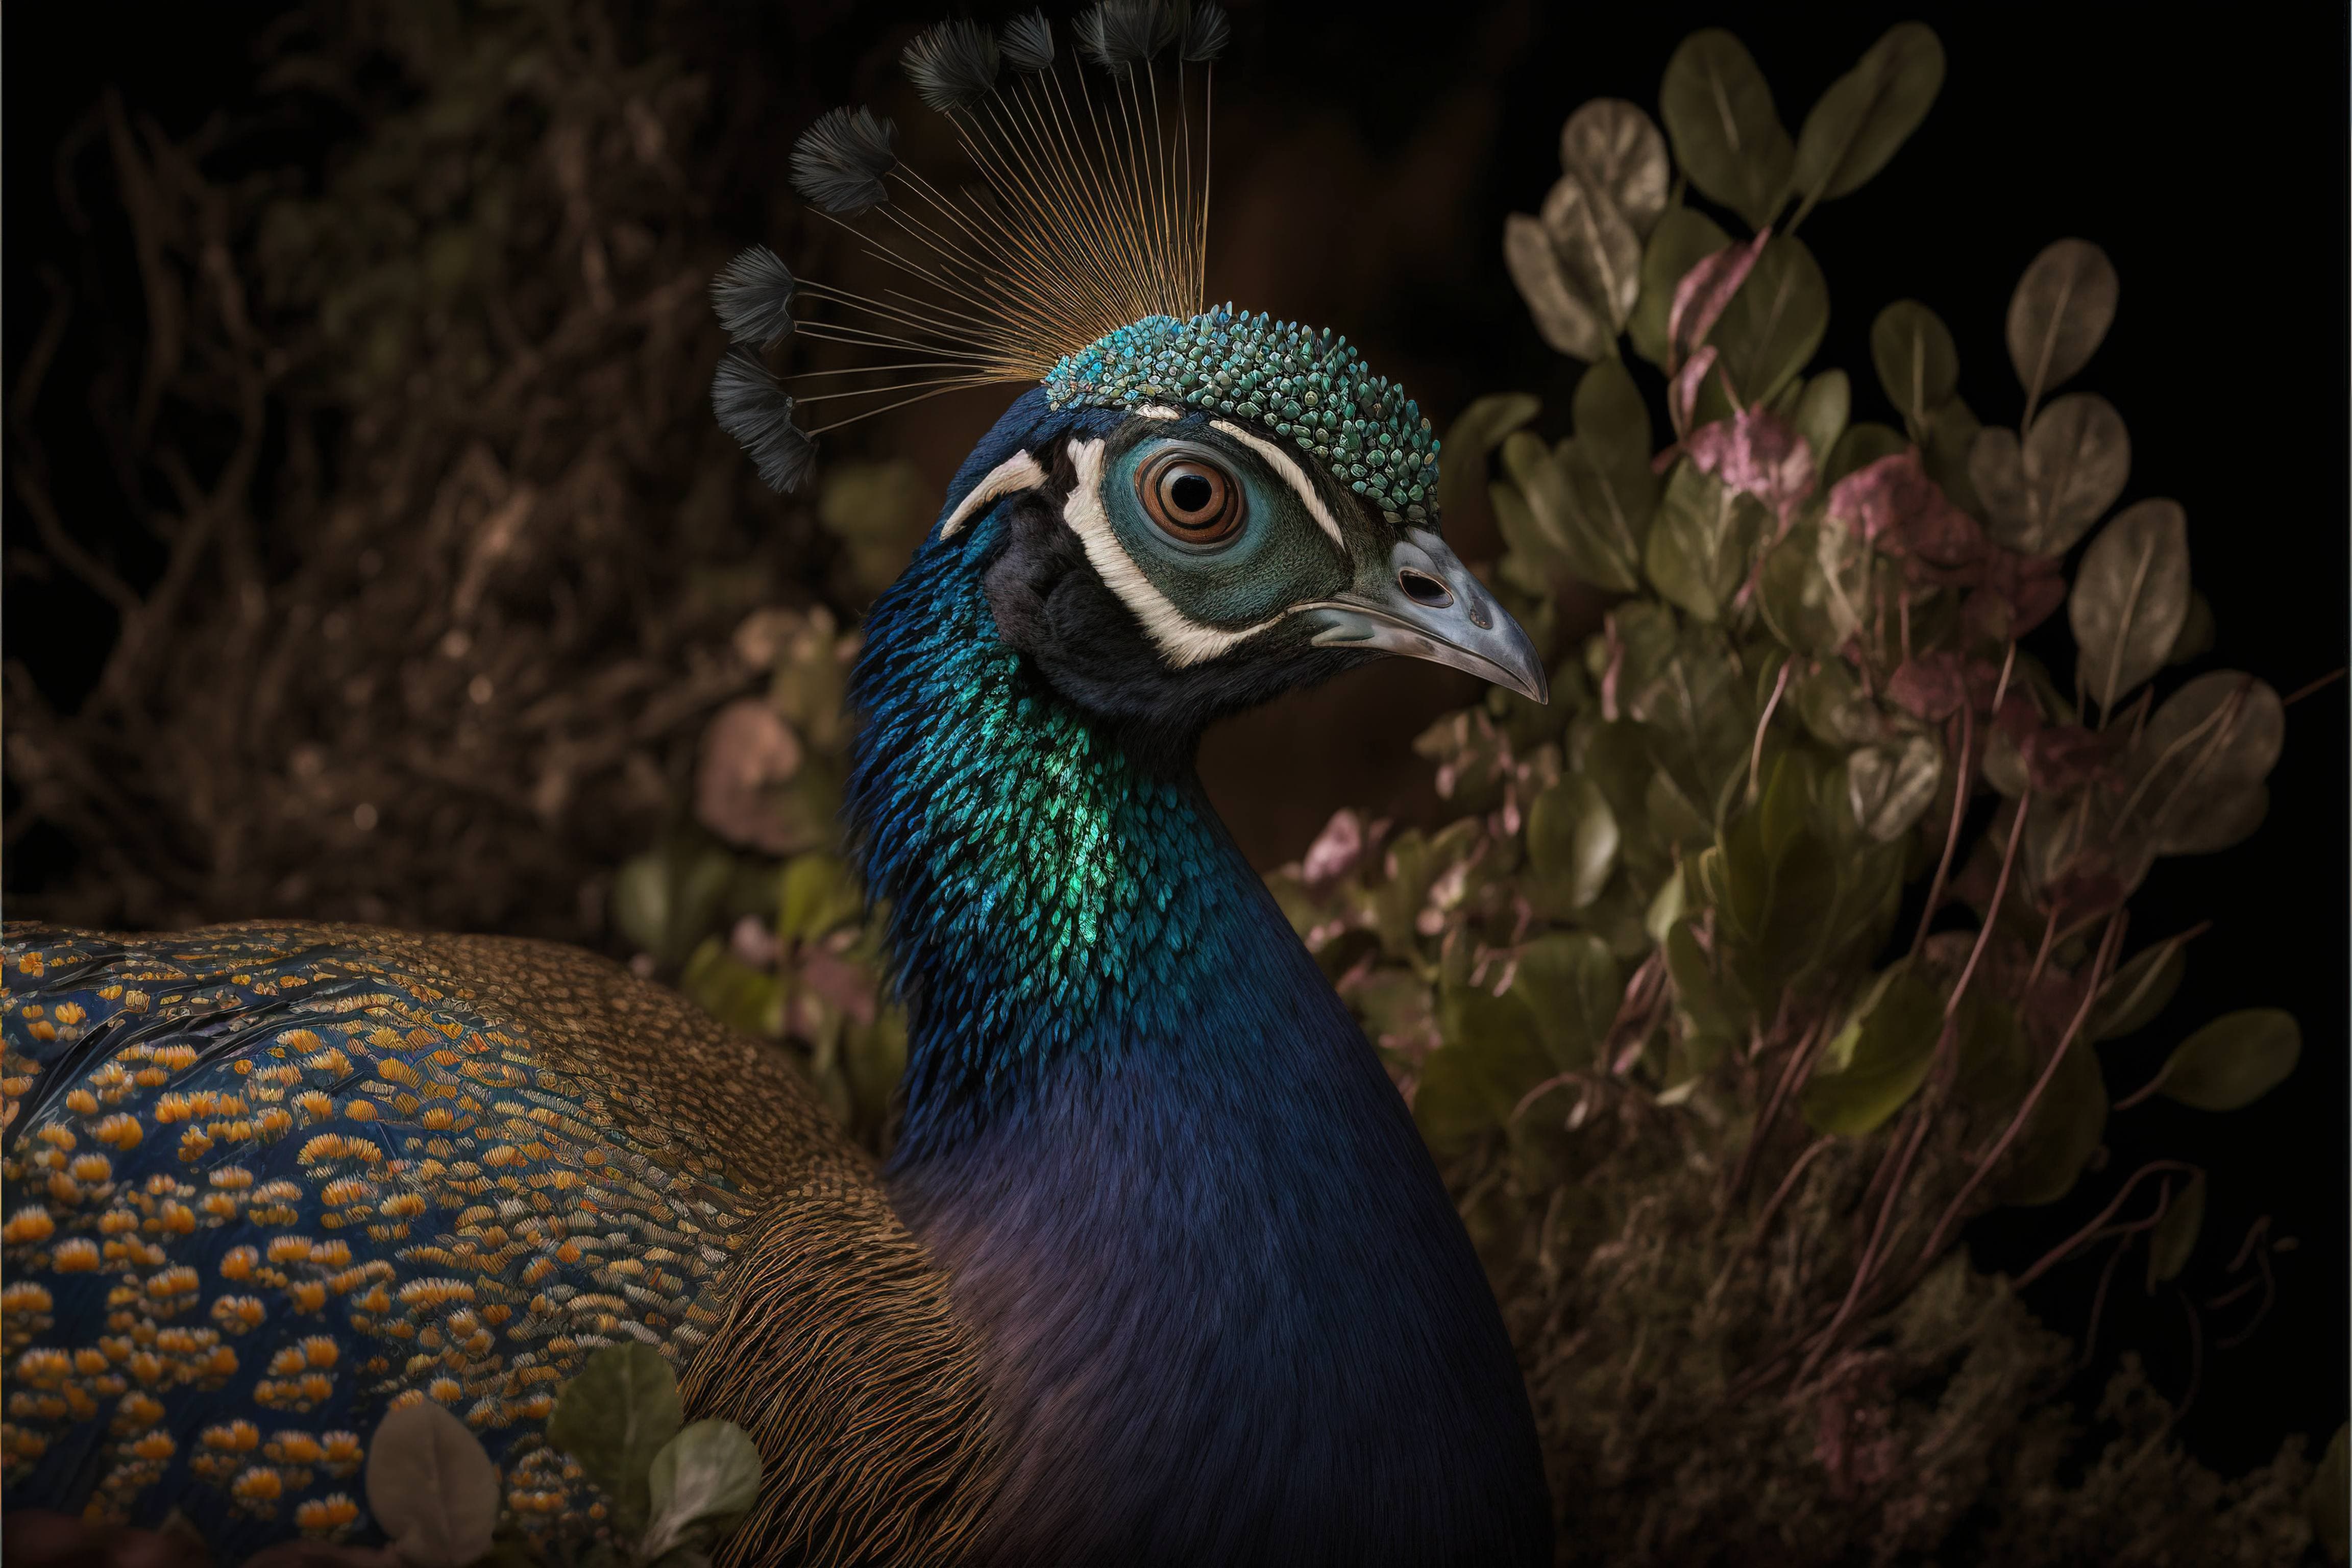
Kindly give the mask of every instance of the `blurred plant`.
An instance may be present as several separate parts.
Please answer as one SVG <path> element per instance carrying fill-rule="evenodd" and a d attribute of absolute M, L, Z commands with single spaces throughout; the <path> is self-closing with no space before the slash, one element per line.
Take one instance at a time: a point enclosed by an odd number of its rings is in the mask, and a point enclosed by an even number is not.
<path fill-rule="evenodd" d="M 1565 123 L 1561 176 L 1537 216 L 1507 220 L 1505 258 L 1547 342 L 1586 362 L 1565 440 L 1532 434 L 1537 400 L 1511 394 L 1474 403 L 1446 441 L 1456 499 L 1493 453 L 1505 591 L 1531 632 L 1551 636 L 1554 585 L 1576 578 L 1623 596 L 1555 675 L 1549 709 L 1496 691 L 1421 737 L 1458 820 L 1428 835 L 1340 814 L 1275 889 L 1382 1050 L 1449 1173 L 1528 1362 L 1573 1562 L 1915 1561 L 1974 1542 L 2002 1563 L 2288 1561 L 2305 1543 L 2300 1448 L 2233 1489 L 2169 1455 L 2178 1485 L 2128 1494 L 2140 1546 L 2110 1555 L 2118 1482 L 2163 1440 L 2172 1411 L 2127 1367 L 2102 1412 L 2124 1431 L 2077 1487 L 2058 1488 L 2067 1347 L 2027 1320 L 2011 1292 L 2082 1252 L 2146 1250 L 2146 1281 L 2200 1316 L 2178 1281 L 2199 1247 L 2207 1173 L 2170 1159 L 2133 1173 L 2095 1220 L 2011 1283 L 1974 1274 L 1954 1247 L 1964 1223 L 1998 1204 L 2050 1204 L 2099 1163 L 2106 1120 L 2157 1094 L 2217 1112 L 2247 1105 L 2291 1072 L 2301 1045 L 2294 1019 L 2271 1008 L 2230 1014 L 2190 1034 L 2139 1088 L 2111 1102 L 2096 1047 L 2152 1025 L 2179 983 L 2193 929 L 2125 952 L 2128 899 L 2160 856 L 2222 851 L 2258 826 L 2284 726 L 2281 699 L 2252 675 L 2204 673 L 2159 696 L 2150 681 L 2212 646 L 2213 616 L 2191 587 L 2185 514 L 2174 500 L 2140 500 L 2091 532 L 2126 489 L 2129 443 L 2121 416 L 2095 393 L 2054 394 L 2090 360 L 2116 314 L 2116 275 L 2095 245 L 2063 239 L 2034 260 L 2011 300 L 2006 343 L 2024 395 L 2017 429 L 1986 429 L 1959 398 L 1953 335 L 1925 304 L 1899 301 L 1873 324 L 1873 368 L 1900 426 L 1853 422 L 1845 373 L 1806 373 L 1828 323 L 1827 284 L 1795 230 L 1813 206 L 1862 185 L 1924 119 L 1944 73 L 1934 33 L 1906 23 L 1827 91 L 1792 142 L 1749 56 L 1727 32 L 1698 33 L 1675 52 L 1660 91 L 1666 134 L 1633 103 L 1590 102 Z M 2071 696 L 2021 641 L 2064 606 L 2075 646 Z M 1670 440 L 1655 453 L 1650 407 L 1618 350 L 1621 337 L 1663 374 Z M 2228 1268 L 2260 1279 L 2266 1311 L 2270 1269 L 2258 1235 Z M 1741 240 L 1685 198 L 1694 189 L 1753 229 Z M 2212 1300 L 2246 1333 L 2249 1289 Z"/>
<path fill-rule="evenodd" d="M 884 994 L 877 926 L 868 928 L 861 888 L 839 855 L 837 816 L 850 737 L 842 704 L 858 637 L 838 634 L 829 612 L 755 612 L 736 633 L 738 656 L 773 670 L 767 696 L 737 700 L 706 727 L 694 790 L 696 823 L 622 866 L 614 882 L 614 925 L 637 947 L 639 970 L 671 979 L 714 1015 L 749 1032 L 790 1041 L 803 1055 L 822 1097 L 864 1145 L 887 1152 L 892 1095 L 906 1061 L 904 1015 Z M 854 529 L 859 517 L 828 483 L 823 503 L 835 528 Z M 849 493 L 884 496 L 862 471 Z M 886 536 L 898 517 L 886 510 L 874 531 Z"/>

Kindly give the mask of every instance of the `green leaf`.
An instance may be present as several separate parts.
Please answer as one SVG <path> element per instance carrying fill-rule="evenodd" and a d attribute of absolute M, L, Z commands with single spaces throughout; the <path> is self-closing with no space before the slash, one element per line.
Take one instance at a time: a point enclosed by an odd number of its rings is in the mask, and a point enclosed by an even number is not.
<path fill-rule="evenodd" d="M 1638 235 L 1648 236 L 1667 206 L 1672 173 L 1664 138 L 1647 114 L 1635 104 L 1616 99 L 1593 99 L 1578 108 L 1564 123 L 1559 145 L 1562 167 L 1610 198 Z"/>
<path fill-rule="evenodd" d="M 1559 352 L 1588 362 L 1609 357 L 1614 334 L 1602 320 L 1601 303 L 1585 297 L 1562 264 L 1549 231 L 1538 218 L 1514 212 L 1505 217 L 1504 255 L 1507 269 L 1547 343 Z"/>
<path fill-rule="evenodd" d="M 2078 646 L 2077 685 L 2106 712 L 2162 667 L 2186 624 L 2191 594 L 2185 513 L 2177 501 L 2147 499 L 2124 510 L 2104 528 L 2084 553 L 2069 598 L 2069 620 Z"/>
<path fill-rule="evenodd" d="M 1973 516 L 1982 517 L 1984 509 L 1969 472 L 1969 458 L 1982 424 L 1962 398 L 1953 396 L 1931 415 L 1921 442 L 1923 468 L 1953 504 Z"/>
<path fill-rule="evenodd" d="M 1617 960 L 1601 939 L 1584 931 L 1553 931 L 1527 943 L 1518 955 L 1510 992 L 1527 1009 L 1552 1061 L 1565 1070 L 1590 1066 L 1612 1028 L 1622 997 L 1622 983 Z"/>
<path fill-rule="evenodd" d="M 1641 274 L 1641 293 L 1627 326 L 1627 336 L 1637 353 L 1653 364 L 1663 368 L 1669 355 L 1668 331 L 1674 298 L 1683 278 L 1700 262 L 1731 244 L 1729 236 L 1708 216 L 1688 206 L 1669 206 L 1650 236 L 1643 253 Z"/>
<path fill-rule="evenodd" d="M 1759 570 L 1757 603 L 1769 630 L 1785 646 L 1798 654 L 1833 656 L 1860 624 L 1851 595 L 1843 594 L 1822 566 L 1825 546 L 1834 557 L 1839 542 L 1824 537 L 1839 525 L 1822 526 L 1801 521 L 1767 552 Z"/>
<path fill-rule="evenodd" d="M 1593 308 L 1605 325 L 1612 343 L 1634 306 L 1640 286 L 1641 237 L 1608 193 L 1572 170 L 1556 183 L 1545 200 L 1539 216 L 1563 276 L 1577 296 Z"/>
<path fill-rule="evenodd" d="M 1796 151 L 1775 110 L 1769 88 L 1747 49 L 1730 32 L 1707 28 L 1686 38 L 1669 61 L 1660 90 L 1660 108 L 1677 163 L 1702 193 L 1738 213 L 1753 229 L 1769 224 L 1785 199 Z"/>
<path fill-rule="evenodd" d="M 2013 1107 L 2031 1085 L 2033 1076 L 2028 1038 L 2014 1007 L 2009 1002 L 1989 998 L 1981 988 L 1973 987 L 1964 995 L 1955 1018 L 1959 1033 L 1956 1092 L 1969 1104 L 1986 1108 Z"/>
<path fill-rule="evenodd" d="M 1528 855 L 1533 868 L 1545 879 L 1553 907 L 1565 910 L 1581 910 L 1598 898 L 1615 868 L 1621 831 L 1605 798 L 1593 782 L 1580 773 L 1566 775 L 1538 796 L 1529 810 L 1527 827 Z"/>
<path fill-rule="evenodd" d="M 437 1403 L 428 1400 L 391 1410 L 380 1422 L 369 1445 L 364 1488 L 370 1510 L 402 1560 L 413 1568 L 465 1568 L 490 1552 L 500 1502 L 499 1474 L 478 1438 L 457 1416 Z"/>
<path fill-rule="evenodd" d="M 1526 1005 L 1515 994 L 1497 998 L 1482 987 L 1446 986 L 1439 1001 L 1439 1024 L 1444 1043 L 1426 1057 L 1413 1103 L 1414 1117 L 1431 1148 L 1443 1157 L 1457 1152 L 1479 1133 L 1504 1124 L 1524 1093 L 1557 1072 Z"/>
<path fill-rule="evenodd" d="M 1506 437 L 1532 420 L 1539 410 L 1538 399 L 1523 392 L 1489 395 L 1473 401 L 1448 426 L 1441 446 L 1446 458 L 1442 466 L 1436 503 L 1441 519 L 1457 515 L 1468 496 L 1484 484 L 1488 457 Z"/>
<path fill-rule="evenodd" d="M 2174 995 L 2185 973 L 2185 934 L 2148 947 L 2121 966 L 2104 986 L 2084 1027 L 2084 1037 L 2096 1041 L 2116 1039 L 2136 1032 L 2154 1020 Z"/>
<path fill-rule="evenodd" d="M 1580 448 L 1598 466 L 1612 468 L 1631 466 L 1646 473 L 1651 464 L 1653 432 L 1647 406 L 1633 377 L 1622 362 L 1612 359 L 1594 363 L 1579 377 L 1573 397 L 1574 427 Z"/>
<path fill-rule="evenodd" d="M 2151 1292 L 2158 1284 L 2175 1279 L 2186 1266 L 2200 1237 L 2206 1206 L 2206 1179 L 2203 1171 L 2197 1171 L 2168 1206 L 2152 1233 L 2147 1282 Z"/>
<path fill-rule="evenodd" d="M 612 1499 L 614 1528 L 632 1538 L 643 1529 L 649 1502 L 648 1470 L 656 1455 L 681 1429 L 684 1414 L 671 1367 L 659 1352 L 643 1343 L 632 1342 L 598 1349 L 560 1393 L 545 1428 L 549 1441 L 580 1463 L 589 1480 Z"/>
<path fill-rule="evenodd" d="M 2005 1201 L 2028 1207 L 2057 1201 L 2072 1189 L 2103 1136 L 2108 1112 L 2108 1099 L 2097 1058 L 2087 1045 L 2078 1044 L 2067 1049 L 2013 1147 L 2000 1185 Z"/>
<path fill-rule="evenodd" d="M 1885 308 L 1873 324 L 1870 342 L 1874 365 L 1887 396 L 1903 416 L 1915 438 L 1924 437 L 1932 417 L 1956 392 L 1958 375 L 1958 352 L 1949 330 L 1928 307 L 1914 300 L 1902 300 Z"/>
<path fill-rule="evenodd" d="M 1704 621 L 1714 621 L 1746 575 L 1749 552 L 1759 534 L 1766 513 L 1755 499 L 1734 491 L 1684 460 L 1674 468 L 1647 541 L 1644 565 L 1650 580 L 1663 597 Z"/>
<path fill-rule="evenodd" d="M 735 957 L 727 942 L 715 936 L 704 940 L 688 958 L 678 977 L 678 988 L 713 1016 L 744 1032 L 772 1037 L 782 1034 L 781 984 L 778 975 L 754 967 Z"/>
<path fill-rule="evenodd" d="M 2216 1111 L 2235 1110 L 2252 1103 L 2287 1077 L 2298 1062 L 2302 1042 L 2299 1026 L 2291 1014 L 2274 1007 L 2236 1011 L 2216 1018 L 2190 1036 L 2170 1055 L 2158 1077 L 2160 1093 L 2192 1108 Z"/>
<path fill-rule="evenodd" d="M 1720 351 L 1722 370 L 1744 401 L 1768 403 L 1805 367 L 1820 346 L 1829 321 L 1829 299 L 1825 279 L 1809 249 L 1799 239 L 1778 235 L 1768 241 L 1750 271 L 1706 340 Z M 1710 417 L 1709 400 L 1722 395 L 1712 377 L 1700 405 L 1700 423 Z"/>
<path fill-rule="evenodd" d="M 1925 1081 L 1944 1028 L 1943 1002 L 1935 987 L 1900 965 L 1879 975 L 1860 1008 L 1823 1051 L 1822 1064 L 1835 1070 L 1817 1070 L 1801 1093 L 1801 1104 L 1807 1122 L 1820 1131 L 1857 1136 L 1872 1131 L 1900 1110 Z"/>
<path fill-rule="evenodd" d="M 707 843 L 698 848 L 686 842 L 676 842 L 625 861 L 616 873 L 614 894 L 614 921 L 633 944 L 666 968 L 677 964 L 721 923 L 729 893 L 736 879 L 737 862 L 727 851 Z"/>
<path fill-rule="evenodd" d="M 779 937 L 811 941 L 863 918 L 864 894 L 854 873 L 843 861 L 831 855 L 812 852 L 787 862 L 781 872 L 777 929 Z"/>
<path fill-rule="evenodd" d="M 2011 361 L 2031 406 L 2080 371 L 2093 354 L 2115 319 L 2119 284 L 2111 262 L 2098 247 L 2083 239 L 2061 239 L 2044 249 L 2028 268 L 2013 295 L 2006 321 L 2006 339 Z"/>
<path fill-rule="evenodd" d="M 1846 770 L 1848 798 L 1854 821 L 1863 832 L 1881 842 L 1890 842 L 1909 830 L 1933 801 L 1942 778 L 1943 758 L 1940 747 L 1928 736 L 1912 735 L 1895 745 L 1866 747 L 1849 755 Z"/>
<path fill-rule="evenodd" d="M 638 1555 L 650 1563 L 689 1540 L 703 1548 L 729 1531 L 756 1502 L 761 1480 L 761 1460 L 750 1437 L 739 1427 L 725 1420 L 705 1419 L 686 1426 L 654 1456 L 648 1477 L 652 1519 Z"/>
<path fill-rule="evenodd" d="M 1671 925 L 1664 945 L 1667 968 L 1677 1003 L 1704 1034 L 1730 1037 L 1744 1037 L 1756 1008 L 1728 968 L 1717 968 L 1699 944 L 1693 920 L 1683 919 Z"/>
<path fill-rule="evenodd" d="M 1829 87 L 1806 117 L 1795 151 L 1791 183 L 1805 207 L 1848 194 L 1876 174 L 1923 121 L 1943 84 L 1945 52 L 1934 31 L 1924 24 L 1907 21 L 1893 27 L 1867 50 L 1855 68 Z"/>
<path fill-rule="evenodd" d="M 1846 426 L 1851 415 L 1851 383 L 1844 371 L 1832 368 L 1823 372 L 1801 384 L 1801 391 L 1789 417 L 1790 425 L 1806 442 L 1818 468 L 1825 463 Z"/>

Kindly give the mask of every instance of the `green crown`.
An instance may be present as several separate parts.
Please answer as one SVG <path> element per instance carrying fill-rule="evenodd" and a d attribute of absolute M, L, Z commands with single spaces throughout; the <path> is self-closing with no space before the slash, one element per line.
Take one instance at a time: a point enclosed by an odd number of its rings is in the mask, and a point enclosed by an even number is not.
<path fill-rule="evenodd" d="M 1265 424 L 1323 462 L 1332 473 L 1378 506 L 1390 522 L 1435 525 L 1439 440 L 1416 404 L 1386 377 L 1374 376 L 1343 336 L 1233 310 L 1230 305 L 1183 320 L 1160 314 L 1129 324 L 1057 362 L 1043 381 L 1052 406 L 1133 407 L 1157 402 L 1180 403 Z"/>

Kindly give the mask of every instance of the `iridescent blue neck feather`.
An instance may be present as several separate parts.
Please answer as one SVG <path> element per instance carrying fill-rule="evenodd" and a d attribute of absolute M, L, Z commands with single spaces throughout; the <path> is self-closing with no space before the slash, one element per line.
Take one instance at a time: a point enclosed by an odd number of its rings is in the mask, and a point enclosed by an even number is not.
<path fill-rule="evenodd" d="M 873 895 L 890 903 L 889 937 L 912 1017 L 904 1131 L 890 1170 L 893 1202 L 952 1277 L 956 1303 L 989 1345 L 993 1412 L 1011 1468 L 976 1563 L 1537 1563 L 1549 1560 L 1549 1510 L 1519 1374 L 1484 1276 L 1411 1121 L 1375 1056 L 1183 768 L 1072 705 L 996 634 L 982 574 L 1005 543 L 1010 497 L 948 540 L 935 533 L 872 614 L 854 693 L 863 717 L 849 804 Z M 1036 393 L 1019 401 L 959 475 L 949 507 L 999 462 L 1070 434 L 1102 434 L 1124 414 L 1049 408 Z"/>

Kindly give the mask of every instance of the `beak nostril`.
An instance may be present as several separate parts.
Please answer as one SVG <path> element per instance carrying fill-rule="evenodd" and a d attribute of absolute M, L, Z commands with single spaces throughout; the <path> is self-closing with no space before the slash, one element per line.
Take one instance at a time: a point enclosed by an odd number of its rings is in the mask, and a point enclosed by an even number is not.
<path fill-rule="evenodd" d="M 1441 581 L 1428 574 L 1411 568 L 1403 568 L 1398 572 L 1398 582 L 1403 592 L 1417 604 L 1433 608 L 1442 608 L 1453 603 L 1454 595 Z"/>

